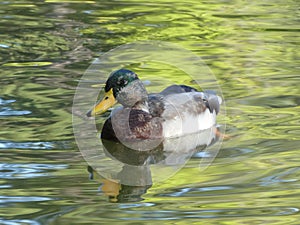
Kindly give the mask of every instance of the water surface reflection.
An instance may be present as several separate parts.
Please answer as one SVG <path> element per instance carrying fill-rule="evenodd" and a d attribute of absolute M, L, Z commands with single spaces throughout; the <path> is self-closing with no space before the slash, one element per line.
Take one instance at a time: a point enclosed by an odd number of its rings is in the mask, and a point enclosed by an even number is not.
<path fill-rule="evenodd" d="M 124 144 L 114 137 L 113 141 L 105 139 L 110 137 L 108 133 L 112 132 L 110 117 L 104 124 L 101 134 L 105 155 L 110 158 L 121 163 L 122 166 L 120 171 L 111 170 L 109 176 L 104 179 L 101 189 L 109 198 L 110 201 L 115 202 L 134 202 L 143 200 L 142 196 L 153 185 L 151 168 L 154 165 L 159 166 L 162 174 L 165 167 L 180 168 L 189 160 L 191 156 L 201 152 L 203 152 L 203 157 L 209 157 L 209 150 L 204 152 L 205 149 L 217 142 L 220 134 L 215 127 L 180 137 L 165 139 L 157 146 L 152 149 L 143 150 L 139 150 L 128 147 L 128 143 Z M 149 143 L 149 140 L 146 141 L 136 139 L 131 141 L 129 146 L 142 148 L 140 147 Z M 94 170 L 101 174 L 101 170 L 106 166 L 103 164 L 96 168 L 88 167 L 88 171 L 90 172 L 90 178 L 94 177 Z"/>

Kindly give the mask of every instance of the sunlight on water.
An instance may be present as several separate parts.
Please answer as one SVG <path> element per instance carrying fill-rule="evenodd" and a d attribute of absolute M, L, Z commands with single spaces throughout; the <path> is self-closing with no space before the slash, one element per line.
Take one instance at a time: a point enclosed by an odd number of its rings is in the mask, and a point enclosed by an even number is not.
<path fill-rule="evenodd" d="M 66 1 L 54 0 L 41 2 L 26 0 L 22 1 L 4 1 L 0 3 L 0 173 L 0 224 L 92 224 L 107 223 L 128 224 L 134 223 L 153 224 L 154 220 L 169 224 L 299 224 L 300 195 L 299 140 L 300 131 L 299 53 L 299 3 L 293 0 L 257 1 L 203 1 L 188 0 L 183 2 L 164 0 L 152 2 L 138 0 L 130 1 Z M 204 60 L 217 78 L 226 103 L 226 116 L 219 118 L 219 124 L 226 124 L 226 134 L 231 136 L 224 140 L 217 157 L 206 170 L 199 170 L 200 160 L 209 156 L 208 152 L 198 152 L 188 162 L 183 169 L 164 182 L 143 186 L 127 186 L 108 181 L 89 170 L 75 143 L 72 125 L 72 102 L 77 84 L 86 70 L 96 57 L 122 44 L 147 40 L 169 41 L 192 51 Z M 194 81 L 177 68 L 158 62 L 138 62 L 127 66 L 141 76 L 148 90 L 156 92 L 173 83 L 180 83 L 195 86 Z M 101 88 L 103 83 L 87 83 L 87 87 Z"/>
<path fill-rule="evenodd" d="M 0 107 L 2 104 L 2 107 L 0 109 L 0 116 L 18 116 L 30 114 L 32 112 L 25 110 L 13 110 L 12 108 L 4 106 L 9 104 L 15 102 L 15 100 L 4 100 L 0 98 Z"/>
<path fill-rule="evenodd" d="M 34 178 L 42 176 L 49 176 L 49 171 L 47 170 L 52 170 L 63 169 L 67 168 L 67 165 L 57 165 L 37 164 L 11 164 L 5 163 L 7 164 L 0 164 L 0 169 L 1 173 L 0 178 L 7 179 L 25 179 Z"/>

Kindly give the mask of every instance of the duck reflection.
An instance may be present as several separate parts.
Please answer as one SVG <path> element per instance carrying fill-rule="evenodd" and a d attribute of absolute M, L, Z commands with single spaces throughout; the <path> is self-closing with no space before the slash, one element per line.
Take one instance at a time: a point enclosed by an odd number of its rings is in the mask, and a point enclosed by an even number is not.
<path fill-rule="evenodd" d="M 122 169 L 119 173 L 116 179 L 108 179 L 102 178 L 102 183 L 100 187 L 101 191 L 107 196 L 110 202 L 137 202 L 143 200 L 142 195 L 146 193 L 148 189 L 152 186 L 152 180 L 150 171 L 149 166 L 141 167 L 137 169 L 132 167 L 128 165 L 124 165 Z M 90 178 L 93 179 L 94 170 L 88 165 L 88 170 L 90 174 Z M 132 185 L 122 184 L 125 178 L 127 183 L 131 180 L 136 183 Z"/>
<path fill-rule="evenodd" d="M 148 189 L 152 186 L 152 176 L 150 167 L 154 165 L 167 166 L 182 166 L 194 154 L 203 150 L 217 142 L 219 138 L 219 133 L 217 128 L 213 127 L 196 133 L 174 138 L 164 139 L 155 148 L 144 150 L 137 150 L 136 145 L 140 149 L 145 144 L 142 139 L 131 143 L 132 149 L 127 143 L 125 144 L 119 141 L 116 137 L 112 128 L 111 120 L 109 117 L 104 124 L 101 134 L 101 140 L 103 144 L 105 156 L 122 163 L 122 169 L 111 179 L 103 179 L 102 184 L 100 187 L 102 192 L 107 196 L 110 202 L 135 202 L 143 200 L 142 195 L 146 193 Z M 87 167 L 90 174 L 90 178 L 93 179 L 93 171 L 91 167 Z"/>

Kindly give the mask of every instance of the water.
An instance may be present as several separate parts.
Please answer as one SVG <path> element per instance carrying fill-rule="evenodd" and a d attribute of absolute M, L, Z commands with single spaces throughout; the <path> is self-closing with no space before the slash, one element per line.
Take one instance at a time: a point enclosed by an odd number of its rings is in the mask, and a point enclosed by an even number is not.
<path fill-rule="evenodd" d="M 200 224 L 299 224 L 300 175 L 299 158 L 299 96 L 299 5 L 298 1 L 200 1 L 158 1 L 151 3 L 144 1 L 38 1 L 19 1 L 4 1 L 0 3 L 0 88 L 0 178 L 0 224 L 103 224 L 115 222 L 119 224 L 152 224 L 154 220 L 172 224 L 194 223 Z M 203 59 L 218 79 L 226 102 L 227 116 L 220 119 L 220 123 L 227 123 L 227 133 L 231 138 L 224 140 L 220 152 L 209 168 L 200 172 L 198 168 L 200 157 L 196 155 L 176 175 L 165 181 L 142 189 L 130 189 L 123 187 L 124 191 L 135 191 L 128 202 L 112 203 L 101 189 L 104 181 L 95 172 L 94 180 L 90 180 L 87 165 L 80 153 L 75 142 L 72 127 L 72 101 L 78 81 L 96 56 L 117 46 L 138 40 L 160 40 L 175 43 L 192 51 Z M 132 64 L 139 74 L 145 71 L 154 89 L 160 89 L 163 85 L 160 79 L 188 84 L 192 83 L 177 69 L 155 64 Z"/>

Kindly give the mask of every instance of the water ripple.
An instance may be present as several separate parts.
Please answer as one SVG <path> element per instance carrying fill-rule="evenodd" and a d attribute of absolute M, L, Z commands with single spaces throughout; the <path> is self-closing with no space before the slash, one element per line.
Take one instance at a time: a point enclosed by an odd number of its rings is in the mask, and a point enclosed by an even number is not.
<path fill-rule="evenodd" d="M 0 116 L 15 116 L 26 115 L 31 114 L 31 111 L 25 110 L 14 110 L 9 107 L 2 107 L 0 110 L 1 110 L 0 112 Z"/>
<path fill-rule="evenodd" d="M 9 48 L 9 46 L 4 44 L 0 44 L 0 48 Z"/>
<path fill-rule="evenodd" d="M 193 188 L 185 188 L 177 189 L 176 191 L 169 193 L 160 194 L 157 196 L 162 196 L 179 197 L 188 196 L 192 195 L 193 192 L 203 192 L 218 191 L 229 190 L 234 188 L 230 186 L 211 186 L 213 187 L 209 187 Z"/>
<path fill-rule="evenodd" d="M 12 103 L 16 101 L 17 100 L 5 100 L 1 98 L 0 99 L 0 105 L 4 105 Z"/>
<path fill-rule="evenodd" d="M 249 217 L 258 215 L 263 216 L 274 216 L 293 215 L 299 212 L 299 209 L 294 207 L 269 207 L 263 208 L 243 208 L 221 209 L 197 210 L 182 211 L 172 210 L 147 211 L 128 211 L 126 212 L 132 216 L 128 217 L 124 217 L 120 219 L 125 220 L 134 220 L 138 221 L 145 220 L 169 220 L 190 219 L 194 219 L 217 218 L 228 218 L 249 216 Z M 133 215 L 137 213 L 144 216 L 141 217 L 136 216 Z"/>
<path fill-rule="evenodd" d="M 29 142 L 16 142 L 12 141 L 0 140 L 0 149 L 21 149 L 38 150 L 42 150 L 61 149 L 68 149 L 72 148 L 71 144 L 67 141 L 61 141 L 49 142 L 45 141 Z"/>
<path fill-rule="evenodd" d="M 144 202 L 146 203 L 132 203 L 128 204 L 130 203 L 125 204 L 121 204 L 119 207 L 119 208 L 124 209 L 132 208 L 143 207 L 150 207 L 156 205 L 153 203 L 148 203 Z"/>
<path fill-rule="evenodd" d="M 11 188 L 13 186 L 11 185 L 0 185 L 0 189 L 4 189 Z"/>
<path fill-rule="evenodd" d="M 23 196 L 0 196 L 0 204 L 10 203 L 14 203 L 29 202 L 33 202 L 48 201 L 52 200 L 51 198 L 36 196 L 29 196 L 31 197 Z"/>
<path fill-rule="evenodd" d="M 41 164 L 17 164 L 1 163 L 0 166 L 0 178 L 5 179 L 16 179 L 33 178 L 40 177 L 49 176 L 49 170 L 58 170 L 67 168 L 67 165 L 57 164 L 59 165 Z"/>
<path fill-rule="evenodd" d="M 10 104 L 16 101 L 17 100 L 5 100 L 0 98 L 0 106 L 4 105 L 3 106 L 4 107 L 0 107 L 0 116 L 15 116 L 26 115 L 31 114 L 31 111 L 27 110 L 15 110 L 10 107 L 6 106 L 5 105 Z"/>
<path fill-rule="evenodd" d="M 265 186 L 267 186 L 271 184 L 282 183 L 297 182 L 299 179 L 296 178 L 298 173 L 299 173 L 300 169 L 299 167 L 295 168 L 292 168 L 286 169 L 283 171 L 282 171 L 275 173 L 272 170 L 272 175 L 262 178 L 260 182 L 260 185 Z M 289 177 L 292 175 L 294 175 L 294 177 Z"/>
<path fill-rule="evenodd" d="M 0 224 L 7 225 L 28 225 L 26 224 L 31 225 L 39 225 L 41 224 L 33 220 L 25 219 L 20 219 L 8 220 L 0 218 Z"/>
<path fill-rule="evenodd" d="M 22 142 L 4 141 L 0 141 L 0 149 L 31 149 L 33 150 L 37 149 L 41 150 L 46 149 L 48 150 L 53 149 L 54 146 L 53 143 L 49 142 Z"/>

